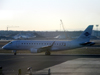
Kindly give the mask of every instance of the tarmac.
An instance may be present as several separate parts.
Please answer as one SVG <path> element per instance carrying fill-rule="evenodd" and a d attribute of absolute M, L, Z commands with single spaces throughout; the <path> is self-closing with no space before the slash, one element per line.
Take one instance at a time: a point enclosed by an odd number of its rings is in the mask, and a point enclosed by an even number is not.
<path fill-rule="evenodd" d="M 12 54 L 4 54 L 0 53 L 0 66 L 4 67 L 3 68 L 2 70 L 3 70 L 4 75 L 18 75 L 18 70 L 21 69 L 21 75 L 29 75 L 31 73 L 32 73 L 31 75 L 100 75 L 100 55 L 53 55 L 49 56 L 41 55 L 36 55 L 32 54 L 34 55 L 26 54 L 28 55 L 23 54 L 19 54 L 15 56 Z M 30 72 L 27 69 L 28 67 L 32 67 Z"/>
<path fill-rule="evenodd" d="M 49 68 L 50 70 L 50 74 L 53 75 L 100 75 L 100 58 L 78 58 L 76 59 L 67 61 L 60 64 L 54 65 L 56 66 L 49 67 L 39 71 L 38 71 L 34 73 L 33 71 L 33 75 L 37 74 L 41 74 L 45 73 L 46 74 L 45 72 L 47 71 L 47 75 L 48 75 Z"/>

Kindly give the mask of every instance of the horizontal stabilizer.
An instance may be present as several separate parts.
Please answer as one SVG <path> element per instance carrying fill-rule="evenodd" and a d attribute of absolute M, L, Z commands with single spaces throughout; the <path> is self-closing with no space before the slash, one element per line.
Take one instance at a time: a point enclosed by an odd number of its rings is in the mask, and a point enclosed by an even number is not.
<path fill-rule="evenodd" d="M 90 46 L 96 44 L 93 42 L 86 42 L 84 43 L 79 44 L 82 45 L 86 45 Z"/>

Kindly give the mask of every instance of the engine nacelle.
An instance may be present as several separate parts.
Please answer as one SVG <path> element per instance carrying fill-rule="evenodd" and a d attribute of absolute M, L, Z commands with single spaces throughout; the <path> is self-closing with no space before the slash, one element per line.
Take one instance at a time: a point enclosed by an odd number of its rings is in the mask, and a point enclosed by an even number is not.
<path fill-rule="evenodd" d="M 31 53 L 39 53 L 43 51 L 40 49 L 36 49 L 32 48 L 30 49 Z"/>
<path fill-rule="evenodd" d="M 39 51 L 36 49 L 32 48 L 30 49 L 31 53 L 37 53 Z"/>

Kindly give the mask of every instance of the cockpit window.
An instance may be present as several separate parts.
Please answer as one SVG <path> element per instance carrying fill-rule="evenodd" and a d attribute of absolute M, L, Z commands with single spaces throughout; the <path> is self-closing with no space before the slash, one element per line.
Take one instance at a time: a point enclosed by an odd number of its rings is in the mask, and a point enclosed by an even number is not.
<path fill-rule="evenodd" d="M 12 42 L 8 43 L 11 44 L 12 44 Z"/>

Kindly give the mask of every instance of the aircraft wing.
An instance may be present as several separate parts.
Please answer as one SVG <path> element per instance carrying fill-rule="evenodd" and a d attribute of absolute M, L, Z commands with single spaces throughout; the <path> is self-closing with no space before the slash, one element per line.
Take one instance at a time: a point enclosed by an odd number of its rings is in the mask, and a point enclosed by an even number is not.
<path fill-rule="evenodd" d="M 51 50 L 52 46 L 54 45 L 55 41 L 51 44 L 53 45 L 47 46 L 45 46 L 38 49 L 40 52 L 46 51 L 47 50 Z"/>
<path fill-rule="evenodd" d="M 34 52 L 37 53 L 45 51 L 48 51 L 46 50 L 50 51 L 55 42 L 55 41 L 51 44 L 53 45 L 41 47 L 37 49 L 35 48 L 36 49 L 32 48 L 29 50 L 34 53 Z"/>

